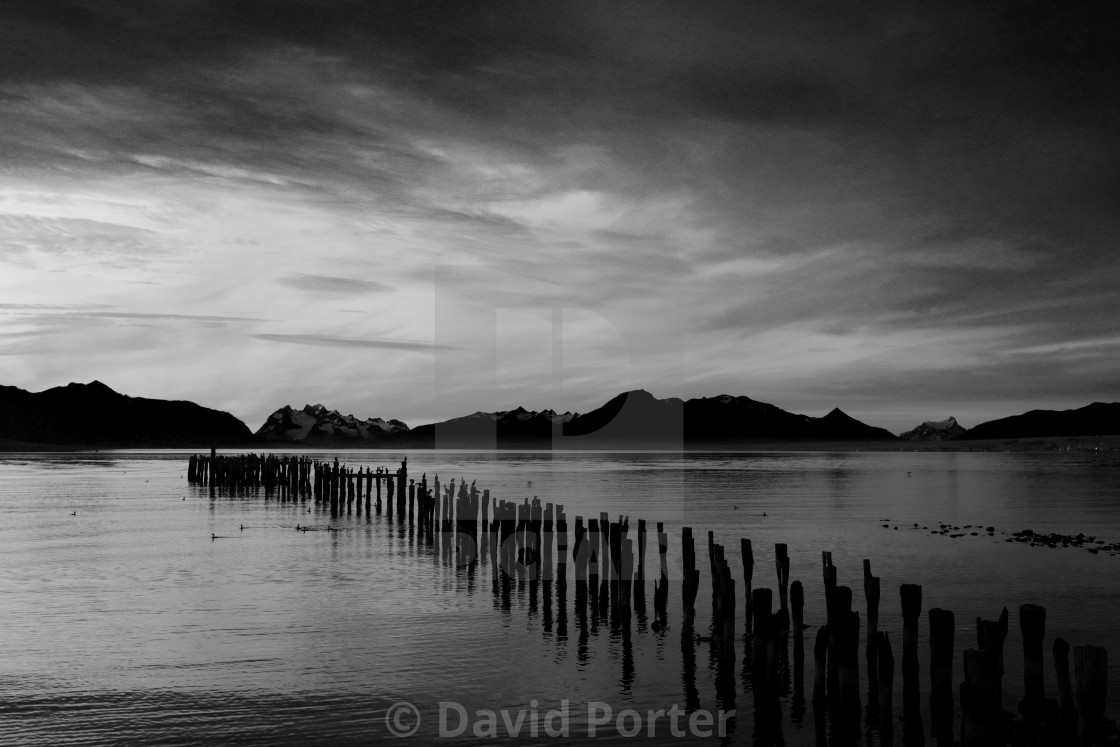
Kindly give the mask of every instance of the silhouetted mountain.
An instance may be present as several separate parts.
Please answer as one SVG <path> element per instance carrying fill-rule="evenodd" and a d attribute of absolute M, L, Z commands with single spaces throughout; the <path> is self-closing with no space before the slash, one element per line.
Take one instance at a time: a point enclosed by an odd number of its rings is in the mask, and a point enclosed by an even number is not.
<path fill-rule="evenodd" d="M 380 418 L 359 419 L 352 415 L 342 415 L 336 410 L 328 410 L 321 404 L 307 405 L 300 411 L 287 405 L 271 414 L 255 435 L 265 440 L 313 445 L 371 445 L 383 441 L 387 435 L 408 432 L 408 425 L 398 420 L 386 421 Z"/>
<path fill-rule="evenodd" d="M 678 398 L 658 399 L 645 390 L 634 390 L 616 396 L 600 407 L 585 414 L 574 418 L 564 426 L 561 433 L 565 448 L 613 448 L 652 447 L 678 448 L 683 445 L 685 403 Z"/>
<path fill-rule="evenodd" d="M 1033 410 L 1020 415 L 1003 418 L 983 423 L 967 431 L 961 438 L 966 439 L 1000 439 L 1113 435 L 1120 434 L 1120 402 L 1108 403 L 1097 402 L 1078 409 L 1060 411 L 1046 410 Z"/>
<path fill-rule="evenodd" d="M 836 409 L 820 418 L 790 413 L 775 406 L 742 397 L 723 396 L 682 401 L 676 398 L 658 399 L 642 389 L 617 395 L 600 407 L 585 414 L 557 414 L 554 410 L 528 411 L 523 408 L 492 413 L 480 412 L 443 422 L 416 427 L 407 433 L 393 434 L 387 439 L 397 446 L 452 448 L 654 448 L 727 447 L 755 442 L 810 441 L 898 440 L 886 430 L 866 425 Z"/>
<path fill-rule="evenodd" d="M 490 412 L 479 411 L 469 415 L 433 424 L 419 426 L 406 433 L 394 434 L 390 439 L 395 445 L 419 448 L 550 448 L 554 434 L 559 434 L 561 427 L 576 416 L 569 412 L 560 414 L 552 410 L 530 411 L 520 406 L 513 410 Z"/>
<path fill-rule="evenodd" d="M 256 440 L 247 426 L 230 414 L 183 401 L 170 401 L 130 397 L 116 392 L 98 380 L 87 384 L 73 383 L 34 394 L 15 387 L 0 387 L 0 440 L 49 445 L 124 447 L 200 447 L 244 445 Z"/>
<path fill-rule="evenodd" d="M 926 421 L 915 428 L 899 435 L 903 440 L 918 441 L 940 441 L 953 439 L 965 433 L 966 429 L 959 425 L 953 416 L 943 421 Z"/>

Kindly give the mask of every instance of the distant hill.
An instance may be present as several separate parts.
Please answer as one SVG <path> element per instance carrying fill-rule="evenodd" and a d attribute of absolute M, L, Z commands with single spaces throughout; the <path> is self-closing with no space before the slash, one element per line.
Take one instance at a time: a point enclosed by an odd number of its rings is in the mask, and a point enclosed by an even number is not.
<path fill-rule="evenodd" d="M 775 406 L 742 397 L 723 396 L 683 401 L 676 398 L 658 399 L 642 389 L 617 395 L 603 405 L 585 414 L 557 413 L 553 410 L 531 411 L 524 408 L 489 413 L 483 412 L 423 426 L 389 436 L 386 442 L 416 448 L 604 448 L 677 448 L 724 447 L 763 442 L 800 441 L 897 441 L 897 437 L 885 430 L 863 424 L 837 409 L 820 418 L 790 413 Z"/>
<path fill-rule="evenodd" d="M 212 446 L 258 447 L 273 444 L 382 448 L 536 448 L 540 449 L 739 448 L 757 444 L 801 444 L 863 442 L 948 441 L 1120 435 L 1120 403 L 1095 403 L 1079 409 L 1062 411 L 1037 410 L 988 422 L 966 431 L 953 419 L 926 422 L 899 437 L 850 417 L 838 408 L 819 418 L 795 413 L 747 397 L 726 395 L 686 400 L 675 398 L 659 399 L 642 389 L 621 393 L 586 414 L 518 408 L 494 412 L 481 412 L 412 428 L 399 420 L 376 418 L 361 419 L 318 405 L 305 405 L 300 411 L 286 405 L 270 415 L 255 435 L 235 416 L 185 401 L 169 401 L 126 396 L 97 381 L 86 384 L 73 383 L 36 393 L 0 385 L 0 448 L 202 448 Z"/>
<path fill-rule="evenodd" d="M 999 419 L 983 423 L 967 431 L 961 438 L 970 440 L 981 439 L 1001 439 L 1113 435 L 1120 434 L 1120 403 L 1103 403 L 1097 402 L 1078 409 L 1060 411 L 1048 410 L 1032 410 L 1023 414 Z"/>
<path fill-rule="evenodd" d="M 301 411 L 286 406 L 272 413 L 256 433 L 256 437 L 269 441 L 321 446 L 326 445 L 374 445 L 384 441 L 387 436 L 410 431 L 408 425 L 398 420 L 384 420 L 380 418 L 359 419 L 352 415 L 342 415 L 336 410 L 329 410 L 320 404 L 306 405 Z"/>
<path fill-rule="evenodd" d="M 96 380 L 88 384 L 73 383 L 36 393 L 9 386 L 0 386 L 0 440 L 35 444 L 125 448 L 237 446 L 252 444 L 256 440 L 247 426 L 230 414 L 200 406 L 191 402 L 158 400 L 125 396 Z"/>
<path fill-rule="evenodd" d="M 901 439 L 911 441 L 941 441 L 953 439 L 964 434 L 967 430 L 959 425 L 953 416 L 943 421 L 926 421 L 915 428 L 899 435 Z"/>
<path fill-rule="evenodd" d="M 560 434 L 562 426 L 576 417 L 571 413 L 559 414 L 552 410 L 532 411 L 519 407 L 512 410 L 489 412 L 478 411 L 472 414 L 433 424 L 418 426 L 405 433 L 394 434 L 388 440 L 397 445 L 418 448 L 550 448 L 553 442 L 553 434 Z"/>

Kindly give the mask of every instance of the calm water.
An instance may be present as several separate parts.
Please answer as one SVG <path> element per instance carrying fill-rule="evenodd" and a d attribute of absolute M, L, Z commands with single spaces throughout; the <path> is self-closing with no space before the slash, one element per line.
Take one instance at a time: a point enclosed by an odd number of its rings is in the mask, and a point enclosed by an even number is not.
<path fill-rule="evenodd" d="M 628 643 L 601 620 L 579 623 L 572 584 L 565 599 L 531 600 L 517 587 L 506 605 L 493 593 L 488 568 L 456 568 L 394 521 L 379 516 L 331 515 L 317 504 L 209 493 L 185 483 L 185 454 L 117 452 L 82 455 L 0 455 L 0 741 L 13 744 L 366 743 L 390 739 L 385 711 L 399 700 L 416 704 L 423 719 L 414 743 L 477 741 L 469 737 L 437 740 L 438 702 L 455 700 L 468 711 L 538 707 L 540 715 L 569 700 L 570 739 L 527 739 L 544 744 L 586 741 L 586 703 L 600 700 L 617 711 L 683 707 L 691 688 L 705 710 L 729 704 L 726 690 L 717 695 L 715 666 L 706 643 L 695 648 L 695 675 L 684 674 L 679 587 L 669 591 L 669 631 L 655 632 L 640 615 Z M 957 613 L 955 680 L 962 679 L 961 650 L 975 644 L 974 618 L 1011 610 L 1004 706 L 1012 708 L 1022 694 L 1018 605 L 1030 601 L 1048 608 L 1046 651 L 1055 636 L 1105 646 L 1120 656 L 1120 556 L 1006 543 L 1006 533 L 1028 528 L 1120 541 L 1120 464 L 1114 455 L 961 453 L 814 453 L 750 454 L 347 452 L 338 456 L 349 464 L 394 466 L 407 454 L 411 475 L 474 480 L 501 499 L 539 498 L 564 504 L 570 520 L 604 511 L 668 524 L 670 574 L 678 578 L 680 526 L 694 527 L 702 578 L 696 627 L 706 633 L 709 591 L 705 544 L 709 528 L 726 547 L 738 578 L 740 537 L 754 542 L 756 586 L 774 586 L 774 543 L 788 542 L 792 576 L 806 584 L 806 623 L 823 624 L 820 552 L 831 550 L 841 584 L 852 586 L 862 609 L 862 558 L 869 558 L 883 586 L 880 629 L 889 631 L 900 659 L 899 583 L 923 585 L 922 699 L 928 703 L 927 609 L 941 606 Z M 787 744 L 815 743 L 812 714 L 800 714 L 791 692 L 781 703 Z M 736 718 L 730 743 L 750 743 L 753 715 L 745 680 L 735 673 Z M 994 526 L 997 534 L 953 538 L 929 533 L 938 524 Z M 296 523 L 339 527 L 340 532 L 296 532 Z M 1054 695 L 1053 670 L 1047 664 L 1046 689 Z M 648 565 L 656 565 L 656 541 L 651 537 Z M 811 639 L 805 683 L 813 681 Z M 680 742 L 658 726 L 659 741 Z"/>

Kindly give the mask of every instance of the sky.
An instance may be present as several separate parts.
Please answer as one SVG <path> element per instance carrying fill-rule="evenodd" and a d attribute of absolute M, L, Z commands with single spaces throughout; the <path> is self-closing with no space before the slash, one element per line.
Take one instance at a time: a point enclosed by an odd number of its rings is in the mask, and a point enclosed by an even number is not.
<path fill-rule="evenodd" d="M 1120 136 L 1120 6 L 1113 2 L 871 3 L 727 2 L 403 2 L 228 0 L 8 0 L 0 5 L 0 383 L 34 390 L 97 379 L 128 395 L 192 401 L 232 412 L 254 429 L 283 404 L 319 403 L 361 417 L 400 418 L 411 425 L 518 406 L 587 412 L 621 391 L 642 387 L 659 397 L 743 395 L 816 416 L 838 407 L 863 421 L 895 431 L 953 415 L 965 426 L 1034 408 L 1061 409 L 1120 399 Z"/>

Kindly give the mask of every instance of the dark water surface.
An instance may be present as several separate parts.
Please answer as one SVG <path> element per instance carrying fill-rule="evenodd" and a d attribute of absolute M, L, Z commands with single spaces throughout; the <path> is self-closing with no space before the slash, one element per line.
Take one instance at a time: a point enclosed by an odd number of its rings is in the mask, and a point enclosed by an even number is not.
<path fill-rule="evenodd" d="M 354 514 L 335 517 L 315 502 L 267 500 L 263 494 L 217 495 L 186 483 L 185 454 L 113 452 L 80 455 L 0 454 L 0 741 L 7 744 L 321 744 L 482 742 L 469 736 L 438 739 L 439 701 L 456 701 L 467 711 L 536 708 L 542 724 L 534 743 L 553 744 L 588 741 L 587 703 L 601 701 L 617 711 L 684 708 L 690 691 L 703 709 L 738 706 L 730 743 L 750 744 L 753 718 L 748 679 L 736 672 L 733 693 L 716 686 L 716 665 L 707 643 L 697 645 L 693 675 L 682 650 L 680 588 L 669 590 L 669 631 L 652 631 L 652 571 L 647 592 L 649 616 L 635 616 L 628 642 L 604 620 L 579 621 L 571 583 L 565 597 L 533 600 L 516 585 L 507 603 L 493 593 L 488 566 L 455 567 L 393 519 Z M 975 646 L 975 617 L 996 618 L 1004 605 L 1011 613 L 1004 706 L 1011 709 L 1023 694 L 1018 605 L 1029 601 L 1047 607 L 1047 695 L 1056 693 L 1049 651 L 1054 637 L 1104 646 L 1120 657 L 1120 555 L 1004 542 L 1008 533 L 1028 528 L 1120 542 L 1120 464 L 1115 455 L 1030 453 L 585 453 L 343 452 L 338 457 L 351 465 L 395 466 L 408 455 L 410 475 L 473 480 L 503 500 L 530 497 L 565 504 L 572 533 L 575 515 L 622 514 L 668 525 L 670 576 L 679 580 L 681 526 L 693 526 L 702 581 L 696 608 L 699 633 L 710 623 L 706 534 L 713 529 L 741 585 L 739 539 L 754 542 L 756 587 L 775 586 L 774 543 L 788 542 L 792 578 L 806 588 L 806 688 L 812 689 L 812 635 L 824 619 L 820 551 L 831 551 L 841 584 L 855 589 L 855 608 L 863 610 L 862 558 L 882 580 L 880 628 L 889 632 L 901 659 L 900 583 L 924 586 L 920 649 L 923 705 L 928 705 L 928 608 L 941 607 L 956 612 L 955 682 L 962 679 L 961 650 Z M 790 692 L 782 698 L 782 727 L 787 745 L 816 744 L 814 724 Z M 413 702 L 421 712 L 420 732 L 410 740 L 393 738 L 386 727 L 386 711 L 397 701 Z M 544 736 L 543 715 L 566 700 L 570 717 L 568 739 Z M 929 533 L 940 523 L 975 526 L 959 539 Z M 654 725 L 657 741 L 678 743 L 666 723 Z M 646 567 L 656 568 L 656 538 L 651 534 Z M 297 533 L 296 523 L 341 530 Z M 896 672 L 895 712 L 901 709 L 901 678 Z M 1120 686 L 1114 667 L 1109 690 Z"/>

